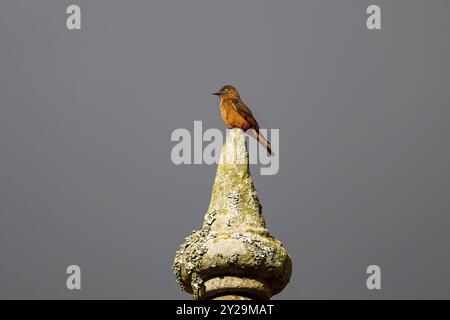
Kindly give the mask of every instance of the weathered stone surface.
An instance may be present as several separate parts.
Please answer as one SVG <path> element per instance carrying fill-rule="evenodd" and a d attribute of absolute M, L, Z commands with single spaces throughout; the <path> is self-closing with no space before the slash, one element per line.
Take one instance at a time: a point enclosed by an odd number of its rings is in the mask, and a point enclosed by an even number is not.
<path fill-rule="evenodd" d="M 249 298 L 268 299 L 282 290 L 288 284 L 291 274 L 291 259 L 280 242 L 272 236 L 266 228 L 264 219 L 261 212 L 261 206 L 250 174 L 248 154 L 244 133 L 241 129 L 231 129 L 222 151 L 212 192 L 211 201 L 201 229 L 188 236 L 185 243 L 181 245 L 176 254 L 173 269 L 178 282 L 183 290 L 193 295 L 194 299 L 200 299 L 233 297 L 239 299 Z"/>

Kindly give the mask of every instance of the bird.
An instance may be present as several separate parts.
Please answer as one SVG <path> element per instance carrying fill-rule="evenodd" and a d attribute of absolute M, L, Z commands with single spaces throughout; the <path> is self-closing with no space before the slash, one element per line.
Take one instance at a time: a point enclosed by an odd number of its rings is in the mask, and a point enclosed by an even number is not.
<path fill-rule="evenodd" d="M 220 110 L 222 118 L 227 128 L 231 129 L 234 128 L 239 128 L 253 137 L 266 148 L 269 155 L 274 155 L 271 145 L 259 131 L 260 127 L 258 123 L 254 117 L 252 112 L 242 100 L 238 91 L 235 87 L 229 84 L 225 84 L 218 92 L 212 94 L 220 97 Z"/>

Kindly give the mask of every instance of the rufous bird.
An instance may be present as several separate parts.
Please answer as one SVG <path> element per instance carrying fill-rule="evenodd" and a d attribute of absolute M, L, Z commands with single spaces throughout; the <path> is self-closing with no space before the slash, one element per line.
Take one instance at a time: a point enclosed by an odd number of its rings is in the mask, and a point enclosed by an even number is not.
<path fill-rule="evenodd" d="M 222 118 L 228 129 L 239 128 L 245 132 L 252 136 L 264 146 L 269 154 L 273 155 L 272 149 L 270 143 L 260 134 L 259 130 L 260 128 L 258 123 L 254 117 L 252 112 L 241 99 L 240 95 L 236 88 L 230 85 L 225 85 L 217 92 L 212 94 L 220 97 L 220 109 Z"/>

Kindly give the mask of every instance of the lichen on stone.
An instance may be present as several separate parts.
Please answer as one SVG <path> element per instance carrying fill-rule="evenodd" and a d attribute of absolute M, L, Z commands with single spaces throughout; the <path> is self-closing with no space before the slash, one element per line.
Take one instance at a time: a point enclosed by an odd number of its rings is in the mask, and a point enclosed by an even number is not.
<path fill-rule="evenodd" d="M 185 243 L 181 245 L 176 254 L 172 268 L 176 278 L 177 283 L 178 283 L 183 291 L 187 288 L 182 278 L 182 268 L 183 266 L 188 275 L 194 275 L 196 270 L 198 269 L 201 264 L 202 258 L 207 250 L 205 243 L 208 240 L 215 237 L 209 234 L 210 226 L 214 221 L 214 212 L 207 214 L 208 220 L 207 226 L 197 231 L 187 237 Z"/>
<path fill-rule="evenodd" d="M 208 294 L 205 290 L 205 282 L 224 276 L 232 276 L 236 291 L 254 289 L 244 287 L 249 283 L 248 279 L 259 279 L 265 288 L 264 297 L 271 296 L 282 290 L 289 280 L 291 271 L 291 261 L 281 242 L 273 237 L 266 228 L 261 205 L 250 174 L 248 159 L 248 153 L 243 132 L 239 129 L 232 129 L 222 150 L 221 157 L 214 183 L 209 206 L 201 229 L 192 233 L 180 247 L 177 252 L 174 260 L 173 269 L 175 276 L 182 289 L 193 294 L 194 299 L 200 299 Z"/>
<path fill-rule="evenodd" d="M 238 252 L 234 252 L 228 259 L 228 263 L 232 264 L 236 264 L 239 258 L 239 254 Z"/>
<path fill-rule="evenodd" d="M 228 201 L 228 205 L 230 209 L 234 211 L 233 213 L 235 214 L 239 214 L 240 213 L 239 209 L 241 201 L 241 198 L 240 193 L 233 189 L 227 197 Z"/>

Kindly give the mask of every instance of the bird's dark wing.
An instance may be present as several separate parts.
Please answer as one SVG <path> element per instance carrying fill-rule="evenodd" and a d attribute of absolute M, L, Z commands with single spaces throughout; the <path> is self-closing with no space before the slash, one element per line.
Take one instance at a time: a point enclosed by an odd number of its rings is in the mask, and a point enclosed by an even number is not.
<path fill-rule="evenodd" d="M 231 99 L 231 102 L 236 111 L 248 121 L 254 129 L 259 130 L 259 125 L 256 120 L 255 120 L 251 110 L 240 100 L 236 99 Z"/>

